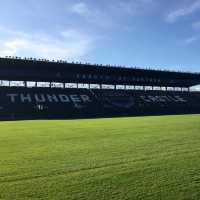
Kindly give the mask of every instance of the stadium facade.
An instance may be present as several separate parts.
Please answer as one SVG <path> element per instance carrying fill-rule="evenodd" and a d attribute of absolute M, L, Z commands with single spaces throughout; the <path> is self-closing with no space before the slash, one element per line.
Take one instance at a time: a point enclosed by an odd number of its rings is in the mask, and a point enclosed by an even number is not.
<path fill-rule="evenodd" d="M 76 63 L 68 63 L 64 61 L 54 61 L 30 59 L 26 59 L 6 57 L 7 58 L 0 58 L 0 119 L 39 119 L 43 118 L 47 119 L 56 118 L 76 118 L 99 117 L 126 116 L 149 115 L 200 113 L 200 92 L 195 92 L 189 91 L 191 87 L 200 84 L 200 73 L 178 72 L 119 67 Z"/>

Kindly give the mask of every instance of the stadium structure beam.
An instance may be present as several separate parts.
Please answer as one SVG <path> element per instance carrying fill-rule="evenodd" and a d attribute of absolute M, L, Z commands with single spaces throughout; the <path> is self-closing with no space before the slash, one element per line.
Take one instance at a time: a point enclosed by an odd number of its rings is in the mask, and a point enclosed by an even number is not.
<path fill-rule="evenodd" d="M 27 89 L 27 81 L 24 81 L 24 85 Z"/>

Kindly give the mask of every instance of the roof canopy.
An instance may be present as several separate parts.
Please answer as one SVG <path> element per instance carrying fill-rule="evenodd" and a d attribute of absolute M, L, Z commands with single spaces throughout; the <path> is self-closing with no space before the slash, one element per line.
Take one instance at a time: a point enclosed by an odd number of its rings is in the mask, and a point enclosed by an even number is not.
<path fill-rule="evenodd" d="M 82 64 L 62 62 L 55 62 L 36 60 L 31 60 L 7 58 L 0 58 L 0 80 L 27 81 L 55 82 L 76 83 L 106 84 L 120 84 L 127 85 L 156 86 L 179 87 L 188 87 L 200 84 L 200 73 L 177 72 L 157 70 L 138 69 L 134 68 L 129 68 L 106 66 L 95 65 L 87 64 Z"/>

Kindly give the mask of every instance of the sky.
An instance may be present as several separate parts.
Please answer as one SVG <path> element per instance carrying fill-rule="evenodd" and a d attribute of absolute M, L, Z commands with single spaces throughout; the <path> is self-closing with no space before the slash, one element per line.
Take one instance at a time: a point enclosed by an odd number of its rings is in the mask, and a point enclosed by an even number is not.
<path fill-rule="evenodd" d="M 200 72 L 200 0 L 55 0 L 2 0 L 0 8 L 0 57 L 9 56 L 31 57 L 51 59 L 59 59 L 71 61 L 86 62 L 102 64 L 120 65 L 124 66 L 173 70 Z"/>

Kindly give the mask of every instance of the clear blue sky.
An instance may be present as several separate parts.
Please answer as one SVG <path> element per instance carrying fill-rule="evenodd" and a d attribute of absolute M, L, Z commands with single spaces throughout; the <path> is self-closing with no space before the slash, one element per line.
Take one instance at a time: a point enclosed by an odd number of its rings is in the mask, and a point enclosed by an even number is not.
<path fill-rule="evenodd" d="M 0 8 L 0 56 L 12 55 L 15 56 L 45 58 L 54 59 L 62 59 L 96 63 L 158 68 L 191 71 L 200 71 L 200 0 L 105 0 L 38 0 L 2 0 Z"/>

